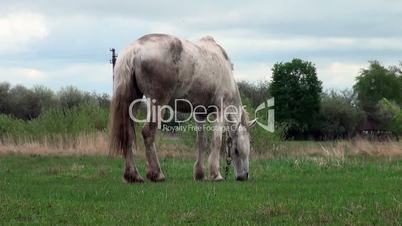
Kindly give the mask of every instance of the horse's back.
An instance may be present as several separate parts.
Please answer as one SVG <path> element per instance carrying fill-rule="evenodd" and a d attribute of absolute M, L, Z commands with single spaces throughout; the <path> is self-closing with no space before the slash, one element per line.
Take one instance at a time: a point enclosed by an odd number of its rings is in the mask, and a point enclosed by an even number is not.
<path fill-rule="evenodd" d="M 181 39 L 174 36 L 163 34 L 150 34 L 142 37 L 135 42 L 133 47 L 136 53 L 136 79 L 139 87 L 146 96 L 166 102 L 173 98 L 186 98 L 191 99 L 202 96 L 210 96 L 206 99 L 212 99 L 217 89 L 225 89 L 226 83 L 233 79 L 231 75 L 231 68 L 228 67 L 227 59 L 225 55 L 220 53 L 221 49 L 213 39 L 204 40 L 202 39 L 196 43 Z"/>

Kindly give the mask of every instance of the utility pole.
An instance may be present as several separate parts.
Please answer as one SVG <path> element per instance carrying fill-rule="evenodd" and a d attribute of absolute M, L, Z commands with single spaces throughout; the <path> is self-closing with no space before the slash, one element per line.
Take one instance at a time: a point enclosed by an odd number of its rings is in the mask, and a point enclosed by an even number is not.
<path fill-rule="evenodd" d="M 110 48 L 109 52 L 110 50 L 112 53 L 112 60 L 111 58 L 110 62 L 112 65 L 114 70 L 114 68 L 116 63 L 117 57 L 116 52 L 115 54 L 115 50 L 114 48 Z M 114 72 L 113 74 L 113 81 L 114 79 Z"/>

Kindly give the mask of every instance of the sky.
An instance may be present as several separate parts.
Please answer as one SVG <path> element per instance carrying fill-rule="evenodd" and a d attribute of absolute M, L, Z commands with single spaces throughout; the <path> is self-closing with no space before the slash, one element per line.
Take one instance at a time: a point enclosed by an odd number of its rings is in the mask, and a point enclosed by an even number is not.
<path fill-rule="evenodd" d="M 271 79 L 271 68 L 275 63 L 289 61 L 294 58 L 299 58 L 313 62 L 317 68 L 318 77 L 323 83 L 324 89 L 339 89 L 351 88 L 360 70 L 368 66 L 368 60 L 378 60 L 385 65 L 397 65 L 402 59 L 402 0 L 346 0 L 328 1 L 320 0 L 244 1 L 226 0 L 216 1 L 210 0 L 196 1 L 180 0 L 164 1 L 148 0 L 140 1 L 126 0 L 122 1 L 96 0 L 65 1 L 59 0 L 0 0 L 0 82 L 6 81 L 14 85 L 21 84 L 30 87 L 37 85 L 44 85 L 56 90 L 69 85 L 73 85 L 83 90 L 110 93 L 112 89 L 112 67 L 109 63 L 110 55 L 109 48 L 113 47 L 119 51 L 143 35 L 150 33 L 168 33 L 190 40 L 196 40 L 207 35 L 213 36 L 216 41 L 225 48 L 234 66 L 234 76 L 237 81 L 246 80 L 252 82 Z"/>

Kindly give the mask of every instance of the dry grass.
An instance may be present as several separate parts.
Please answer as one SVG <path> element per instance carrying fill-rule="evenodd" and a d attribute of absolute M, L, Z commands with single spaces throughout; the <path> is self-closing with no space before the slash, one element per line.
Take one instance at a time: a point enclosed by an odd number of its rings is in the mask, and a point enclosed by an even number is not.
<path fill-rule="evenodd" d="M 9 138 L 4 138 L 0 143 L 0 154 L 14 153 L 21 154 L 45 154 L 68 155 L 108 155 L 108 148 L 107 135 L 104 133 L 98 132 L 100 133 L 88 134 L 83 134 L 77 137 L 55 136 L 51 138 L 44 138 L 40 141 L 28 138 L 20 138 L 16 140 Z"/>
<path fill-rule="evenodd" d="M 328 159 L 342 161 L 347 157 L 354 156 L 363 156 L 388 159 L 390 160 L 402 158 L 402 143 L 394 141 L 381 142 L 377 141 L 370 141 L 360 138 L 350 140 L 331 141 L 323 142 L 315 142 L 307 141 L 297 142 L 299 141 L 291 142 L 278 142 L 272 145 L 265 151 L 258 150 L 254 155 L 258 158 L 264 158 L 269 159 L 281 157 L 287 157 L 291 156 L 296 157 L 304 157 L 315 160 L 318 159 Z"/>
<path fill-rule="evenodd" d="M 68 155 L 109 155 L 109 150 L 108 137 L 107 133 L 101 132 L 91 134 L 82 134 L 76 137 L 62 136 L 53 136 L 50 138 L 45 137 L 39 141 L 29 138 L 20 138 L 16 139 L 8 137 L 0 139 L 0 154 L 35 154 Z M 186 145 L 179 143 L 180 140 L 173 139 L 169 136 L 158 136 L 156 140 L 156 144 L 158 148 L 158 155 L 168 157 L 186 159 L 193 158 L 195 154 L 194 150 L 190 150 Z M 142 139 L 137 139 L 137 146 L 134 150 L 135 156 L 145 157 L 145 150 Z"/>
<path fill-rule="evenodd" d="M 270 159 L 284 157 L 301 157 L 320 162 L 324 162 L 329 159 L 341 162 L 348 156 L 364 156 L 385 158 L 390 160 L 402 158 L 402 143 L 393 141 L 385 142 L 378 142 L 361 139 L 348 140 L 327 142 L 313 142 L 309 141 L 299 142 L 279 142 L 273 143 L 268 147 L 252 151 L 252 158 L 265 159 Z M 44 138 L 39 142 L 28 138 L 15 140 L 6 138 L 0 141 L 0 154 L 14 153 L 19 154 L 44 154 L 67 155 L 108 155 L 108 137 L 106 133 L 99 132 L 92 134 L 83 134 L 77 137 L 54 136 L 50 139 Z M 184 159 L 191 159 L 195 157 L 195 150 L 185 145 L 178 137 L 162 136 L 157 137 L 156 143 L 158 151 L 158 155 L 162 157 L 168 157 Z M 134 155 L 144 157 L 144 147 L 142 143 L 142 139 L 137 139 L 137 149 Z"/>
<path fill-rule="evenodd" d="M 355 139 L 357 140 L 345 141 L 338 141 L 333 143 L 325 144 L 320 144 L 319 148 L 306 148 L 302 151 L 306 154 L 321 154 L 327 157 L 334 157 L 339 159 L 343 159 L 347 156 L 369 156 L 374 157 L 397 158 L 402 158 L 402 144 L 398 142 L 392 141 L 382 142 L 374 141 L 370 141 L 362 139 Z"/>

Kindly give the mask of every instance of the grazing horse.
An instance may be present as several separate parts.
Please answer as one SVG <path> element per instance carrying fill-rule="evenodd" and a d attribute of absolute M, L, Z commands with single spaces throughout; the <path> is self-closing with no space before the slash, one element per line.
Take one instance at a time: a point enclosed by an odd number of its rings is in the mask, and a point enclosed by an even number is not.
<path fill-rule="evenodd" d="M 195 180 L 204 180 L 204 152 L 207 148 L 205 136 L 205 122 L 213 113 L 213 136 L 210 155 L 208 159 L 209 167 L 209 180 L 218 181 L 223 179 L 219 171 L 219 158 L 223 131 L 228 131 L 227 148 L 233 160 L 237 180 L 248 180 L 250 143 L 248 129 L 249 125 L 247 114 L 242 105 L 237 85 L 232 74 L 232 65 L 224 49 L 210 36 L 202 38 L 196 42 L 192 42 L 169 35 L 163 34 L 150 34 L 142 37 L 122 51 L 117 60 L 114 70 L 113 94 L 111 107 L 110 146 L 112 152 L 122 154 L 125 160 L 125 165 L 123 178 L 128 183 L 144 182 L 139 174 L 133 160 L 132 146 L 135 138 L 134 120 L 130 117 L 132 102 L 145 97 L 150 98 L 152 106 L 173 106 L 178 99 L 184 99 L 190 102 L 192 106 L 204 107 L 208 110 L 196 112 L 197 136 L 196 140 L 197 158 L 194 166 L 193 175 Z M 142 130 L 142 134 L 145 146 L 147 163 L 146 170 L 147 178 L 155 182 L 165 180 L 156 152 L 155 142 L 155 136 L 162 113 L 149 114 Z M 188 102 L 177 106 L 177 112 L 189 112 L 196 108 L 190 108 Z M 135 112 L 137 104 L 133 106 Z"/>

